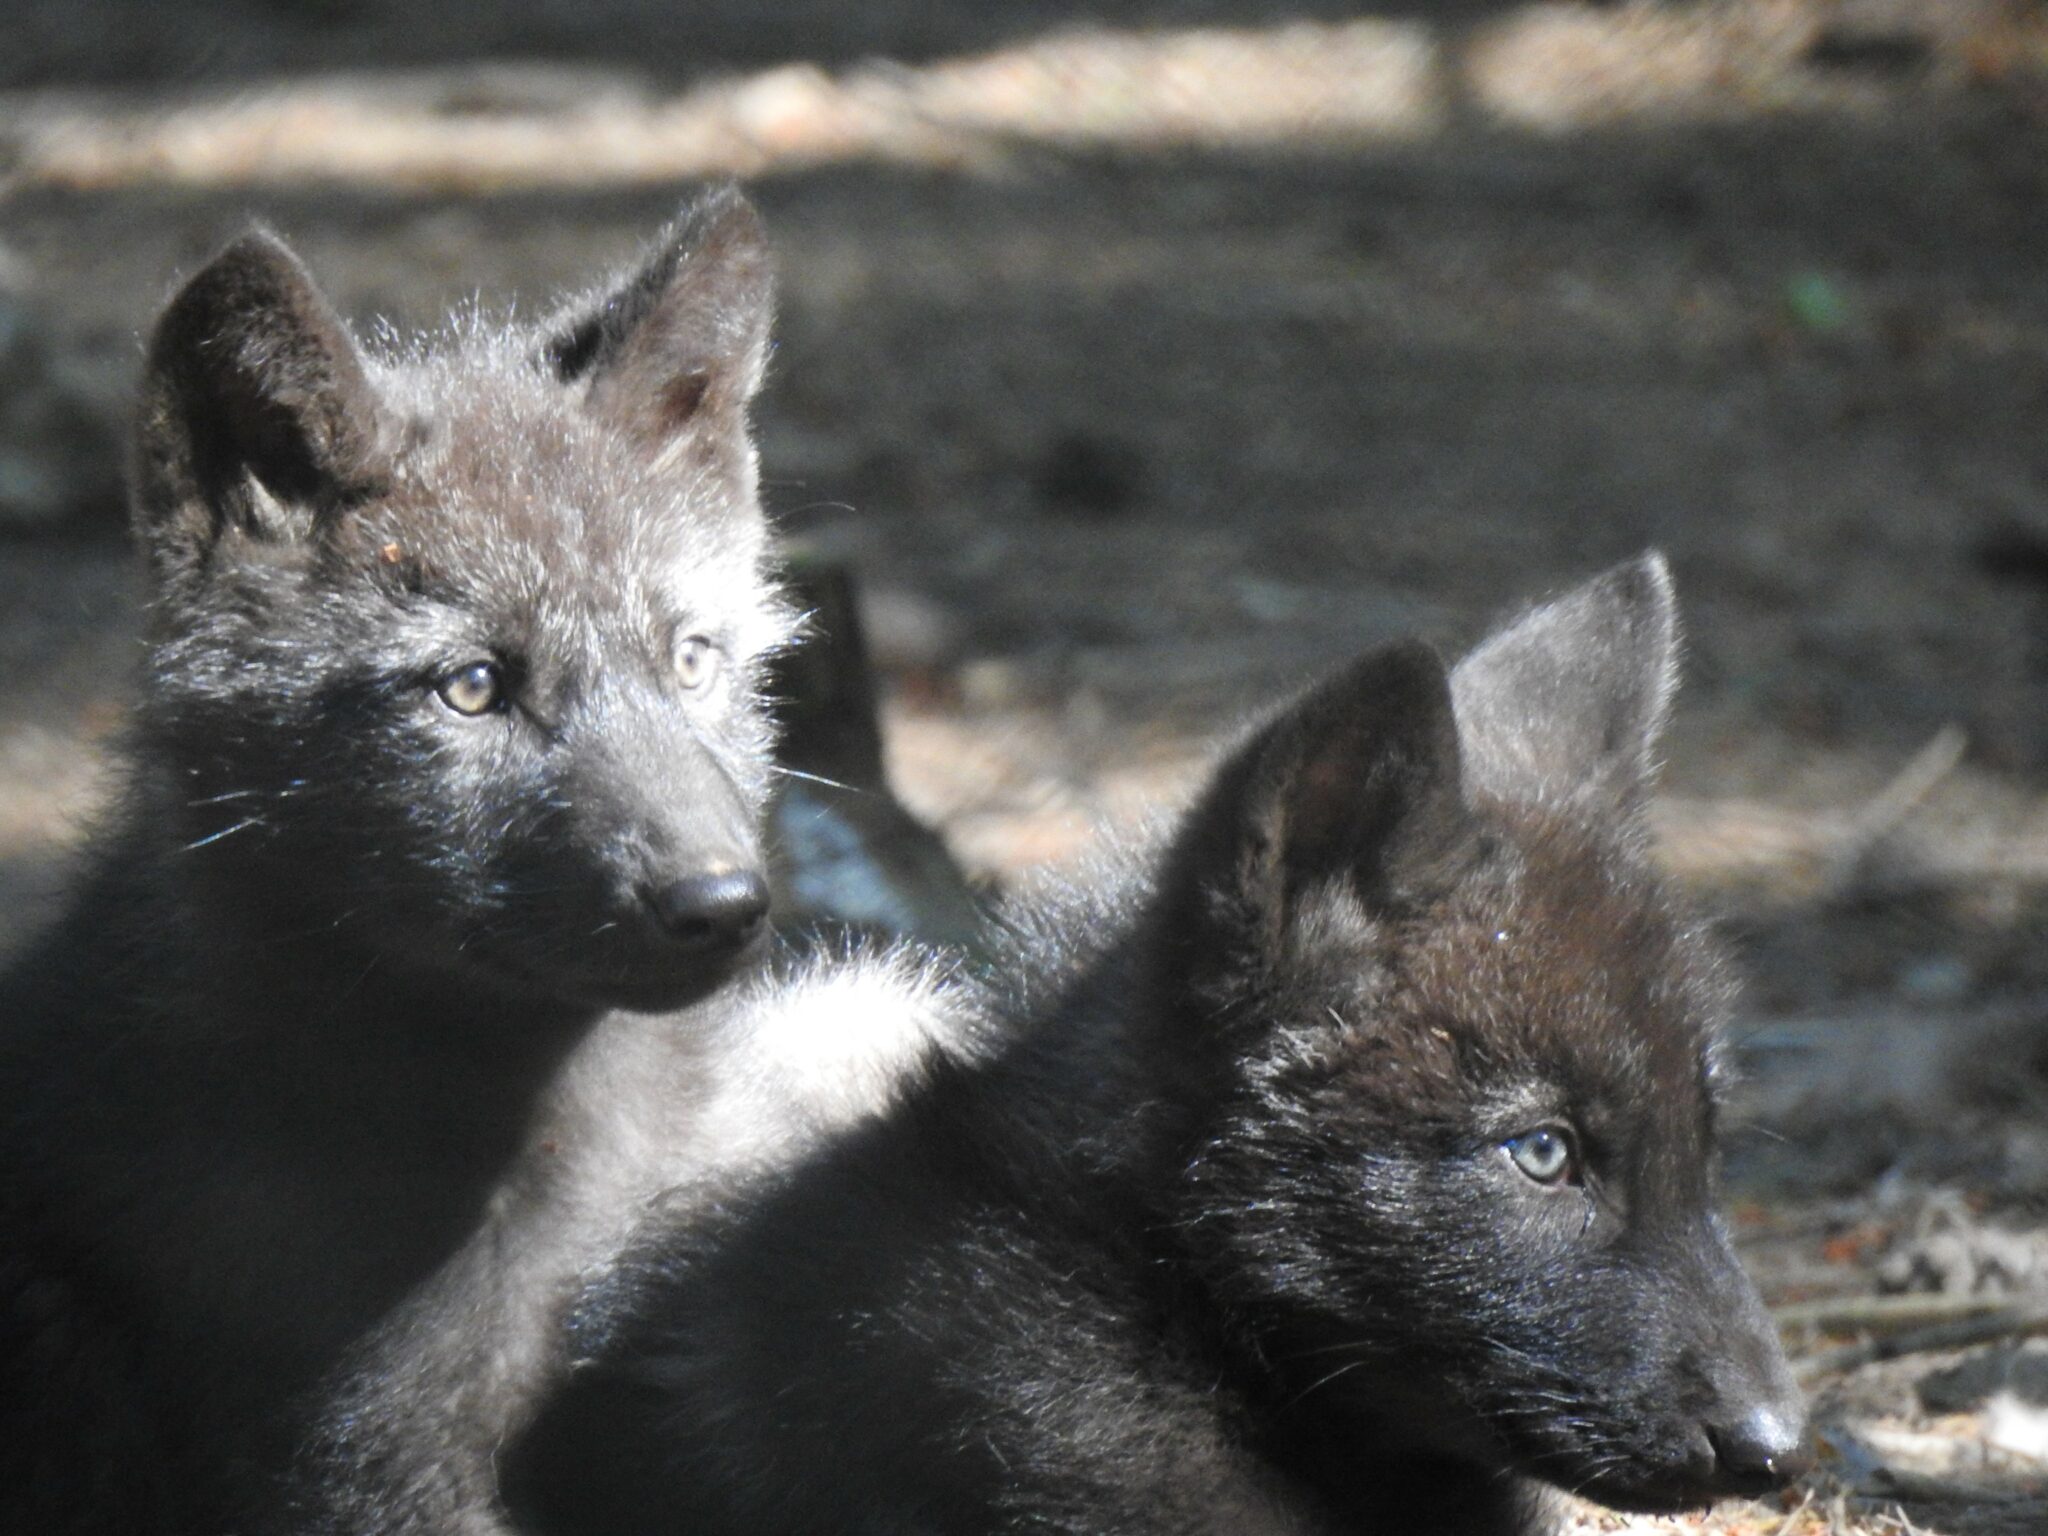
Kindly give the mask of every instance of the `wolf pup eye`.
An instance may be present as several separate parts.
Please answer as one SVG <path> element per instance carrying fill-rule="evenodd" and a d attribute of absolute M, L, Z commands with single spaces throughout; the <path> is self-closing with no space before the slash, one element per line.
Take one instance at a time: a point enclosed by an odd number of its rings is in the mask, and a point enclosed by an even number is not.
<path fill-rule="evenodd" d="M 479 716 L 499 708 L 503 703 L 504 689 L 501 671 L 495 663 L 475 662 L 444 675 L 435 685 L 439 697 L 450 709 L 465 716 Z"/>
<path fill-rule="evenodd" d="M 676 646 L 675 666 L 678 678 L 685 689 L 695 691 L 708 687 L 717 677 L 721 657 L 717 645 L 707 636 L 692 634 L 681 639 Z"/>
<path fill-rule="evenodd" d="M 1543 1126 L 1513 1137 L 1503 1143 L 1503 1148 L 1521 1171 L 1538 1184 L 1555 1185 L 1576 1180 L 1577 1156 L 1571 1132 L 1562 1126 Z"/>

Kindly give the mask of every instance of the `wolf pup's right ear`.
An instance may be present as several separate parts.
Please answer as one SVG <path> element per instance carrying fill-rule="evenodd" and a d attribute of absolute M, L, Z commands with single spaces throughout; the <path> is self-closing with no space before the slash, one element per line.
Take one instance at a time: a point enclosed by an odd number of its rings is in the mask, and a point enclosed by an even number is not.
<path fill-rule="evenodd" d="M 1646 803 L 1655 773 L 1655 750 L 1675 688 L 1679 641 L 1676 606 L 1669 569 L 1662 555 L 1653 551 L 1611 569 L 1560 599 L 1533 611 L 1486 641 L 1456 667 L 1451 683 L 1466 749 L 1468 778 L 1474 789 L 1495 799 L 1572 806 L 1595 816 L 1635 817 Z"/>
<path fill-rule="evenodd" d="M 371 384 L 355 342 L 300 262 L 277 237 L 258 228 L 233 242 L 181 287 L 158 319 L 149 348 L 140 399 L 134 476 L 137 532 L 160 578 L 202 566 L 221 537 L 238 534 L 279 541 L 304 533 L 320 518 L 379 487 L 388 468 L 391 418 Z"/>
<path fill-rule="evenodd" d="M 1317 886 L 1341 880 L 1375 911 L 1425 896 L 1444 885 L 1476 836 L 1462 797 L 1459 740 L 1447 675 L 1440 659 L 1427 646 L 1409 641 L 1372 652 L 1317 687 L 1261 730 L 1222 767 L 1190 821 L 1168 879 L 1190 880 L 1224 897 L 1222 916 L 1273 954 L 1301 897 Z"/>
<path fill-rule="evenodd" d="M 665 456 L 697 423 L 738 431 L 765 370 L 773 312 L 773 274 L 770 250 L 757 212 L 735 187 L 716 189 L 686 208 L 658 239 L 653 253 L 633 275 L 607 293 L 575 304 L 548 328 L 542 361 L 564 383 L 585 388 L 587 409 L 620 427 L 654 457 Z"/>

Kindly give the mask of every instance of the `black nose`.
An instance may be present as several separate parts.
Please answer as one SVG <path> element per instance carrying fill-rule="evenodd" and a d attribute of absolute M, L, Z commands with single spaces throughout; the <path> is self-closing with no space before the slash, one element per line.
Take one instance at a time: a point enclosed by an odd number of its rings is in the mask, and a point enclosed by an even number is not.
<path fill-rule="evenodd" d="M 695 873 L 649 891 L 647 899 L 658 921 L 673 939 L 688 947 L 706 949 L 735 946 L 756 932 L 769 908 L 769 891 L 763 876 L 755 870 L 723 866 Z"/>
<path fill-rule="evenodd" d="M 1707 1431 L 1717 1462 L 1716 1484 L 1726 1493 L 1758 1493 L 1780 1487 L 1812 1468 L 1813 1453 L 1801 1413 L 1767 1405 L 1750 1410 L 1745 1416 L 1724 1424 L 1709 1424 Z"/>

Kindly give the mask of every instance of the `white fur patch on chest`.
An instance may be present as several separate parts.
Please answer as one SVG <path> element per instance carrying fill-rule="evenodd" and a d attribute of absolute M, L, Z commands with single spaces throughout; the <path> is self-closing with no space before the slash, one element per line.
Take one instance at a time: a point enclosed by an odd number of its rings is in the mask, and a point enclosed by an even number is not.
<path fill-rule="evenodd" d="M 929 1053 L 973 1054 L 983 1019 L 970 987 L 951 976 L 940 962 L 907 949 L 820 960 L 796 975 L 758 984 L 740 1015 L 741 1027 L 731 1042 L 730 1081 L 705 1108 L 706 1126 L 715 1126 L 720 1155 L 726 1162 L 768 1160 L 802 1150 L 818 1138 L 882 1111 Z"/>

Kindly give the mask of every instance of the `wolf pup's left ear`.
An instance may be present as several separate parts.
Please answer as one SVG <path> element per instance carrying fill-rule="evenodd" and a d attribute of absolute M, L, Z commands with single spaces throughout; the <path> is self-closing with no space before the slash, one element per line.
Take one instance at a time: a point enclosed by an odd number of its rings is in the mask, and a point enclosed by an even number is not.
<path fill-rule="evenodd" d="M 1277 944 L 1301 896 L 1317 885 L 1341 880 L 1375 908 L 1426 895 L 1442 884 L 1474 836 L 1462 799 L 1459 740 L 1443 662 L 1424 644 L 1403 643 L 1372 652 L 1319 686 L 1271 722 L 1223 766 L 1189 824 L 1169 879 L 1190 880 L 1220 892 L 1265 945 Z"/>
<path fill-rule="evenodd" d="M 370 381 L 358 348 L 301 263 L 277 237 L 259 228 L 237 239 L 183 285 L 166 307 L 152 334 L 140 397 L 134 473 L 137 531 L 160 577 L 202 567 L 222 537 L 244 537 L 273 542 L 304 535 L 323 517 L 380 487 L 389 468 L 394 420 Z"/>
<path fill-rule="evenodd" d="M 1478 647 L 1453 671 L 1452 689 L 1465 744 L 1468 781 L 1475 790 L 1500 800 L 1537 802 L 1632 818 L 1642 810 L 1654 780 L 1656 747 L 1675 690 L 1679 642 L 1676 605 L 1668 567 L 1662 555 L 1653 551 L 1612 569 L 1549 605 L 1537 608 Z"/>
<path fill-rule="evenodd" d="M 737 431 L 765 370 L 773 311 L 773 272 L 769 248 L 758 214 L 736 187 L 717 188 L 689 206 L 659 237 L 653 253 L 634 274 L 608 292 L 574 305 L 548 329 L 543 362 L 563 383 L 584 387 L 587 409 L 619 426 L 654 456 L 664 455 L 691 426 L 702 422 Z"/>

